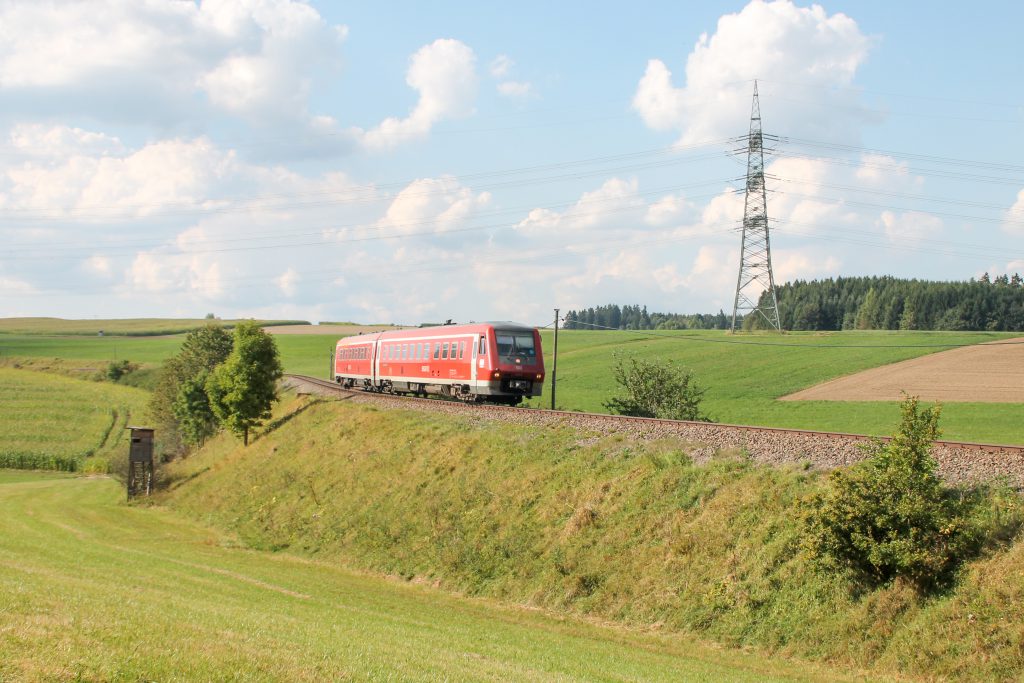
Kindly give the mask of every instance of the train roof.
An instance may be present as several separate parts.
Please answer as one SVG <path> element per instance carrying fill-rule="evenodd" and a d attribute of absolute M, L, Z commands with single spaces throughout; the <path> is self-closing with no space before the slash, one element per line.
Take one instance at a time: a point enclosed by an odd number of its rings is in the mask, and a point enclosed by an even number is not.
<path fill-rule="evenodd" d="M 535 328 L 519 323 L 508 321 L 488 321 L 488 322 L 440 325 L 420 328 L 411 328 L 378 332 L 346 337 L 339 340 L 339 344 L 348 344 L 369 343 L 379 339 L 404 339 L 428 336 L 455 335 L 463 334 L 480 333 L 490 329 L 505 331 L 532 333 Z"/>

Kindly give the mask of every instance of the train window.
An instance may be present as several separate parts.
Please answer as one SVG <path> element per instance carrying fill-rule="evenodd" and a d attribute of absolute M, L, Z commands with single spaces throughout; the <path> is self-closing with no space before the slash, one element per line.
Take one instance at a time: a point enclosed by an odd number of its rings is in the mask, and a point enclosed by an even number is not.
<path fill-rule="evenodd" d="M 464 355 L 465 346 L 465 342 L 460 340 L 459 344 L 458 353 L 458 359 L 463 359 Z"/>
<path fill-rule="evenodd" d="M 418 360 L 423 358 L 423 343 L 416 343 L 416 353 L 415 358 Z"/>
<path fill-rule="evenodd" d="M 529 358 L 534 358 L 536 353 L 533 335 L 509 332 L 510 333 L 496 333 L 496 339 L 498 350 L 498 354 L 502 356 L 523 356 Z"/>
<path fill-rule="evenodd" d="M 479 343 L 479 355 L 486 355 L 487 351 L 487 338 L 481 335 Z"/>
<path fill-rule="evenodd" d="M 401 352 L 400 359 L 402 360 L 406 360 L 408 356 L 408 345 L 406 344 L 402 344 L 401 347 Z"/>
<path fill-rule="evenodd" d="M 443 343 L 441 359 L 447 359 L 448 357 L 449 349 L 449 345 L 448 341 Z"/>
<path fill-rule="evenodd" d="M 433 358 L 435 359 L 439 359 L 440 355 L 441 346 L 439 342 L 434 345 L 434 349 Z"/>

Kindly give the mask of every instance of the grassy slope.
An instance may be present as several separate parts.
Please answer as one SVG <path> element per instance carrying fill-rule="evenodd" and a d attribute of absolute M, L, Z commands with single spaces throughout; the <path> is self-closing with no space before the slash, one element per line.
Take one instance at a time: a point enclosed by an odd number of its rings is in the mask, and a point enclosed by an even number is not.
<path fill-rule="evenodd" d="M 142 390 L 105 383 L 64 378 L 46 373 L 0 367 L 0 454 L 35 454 L 68 457 L 81 457 L 88 452 L 98 459 L 105 459 L 126 448 L 127 436 L 124 427 L 134 418 L 143 419 L 149 394 Z"/>
<path fill-rule="evenodd" d="M 986 680 L 1017 676 L 1024 667 L 1024 543 L 971 565 L 956 591 L 923 602 L 899 586 L 852 598 L 838 577 L 814 572 L 798 551 L 797 502 L 822 484 L 818 476 L 793 470 L 757 468 L 744 461 L 723 459 L 704 467 L 691 466 L 679 452 L 686 446 L 668 441 L 645 447 L 612 437 L 590 446 L 570 431 L 473 423 L 468 420 L 332 403 L 292 404 L 295 415 L 244 451 L 225 438 L 174 468 L 178 484 L 166 501 L 196 517 L 237 531 L 246 542 L 265 549 L 288 549 L 360 568 L 439 583 L 450 590 L 667 630 L 694 630 L 727 644 L 766 647 L 783 654 L 820 658 L 842 666 Z"/>
<path fill-rule="evenodd" d="M 612 351 L 630 352 L 649 359 L 671 359 L 694 370 L 700 382 L 707 387 L 705 407 L 717 421 L 877 434 L 886 433 L 897 411 L 895 402 L 778 402 L 775 398 L 829 379 L 936 351 L 935 344 L 977 343 L 1008 336 L 992 333 L 940 333 L 848 332 L 832 334 L 789 334 L 781 342 L 813 346 L 756 346 L 749 342 L 779 342 L 778 336 L 729 337 L 718 331 L 682 332 L 666 337 L 650 337 L 641 333 L 568 331 L 559 335 L 558 405 L 568 409 L 604 412 L 601 404 L 617 391 L 610 369 Z M 122 359 L 155 364 L 178 350 L 182 336 L 150 339 L 117 337 L 51 338 L 0 334 L 0 356 L 81 358 L 90 366 Z M 948 403 L 943 410 L 945 438 L 1000 443 L 1024 443 L 1024 404 L 992 404 Z M 287 372 L 326 377 L 335 338 L 330 335 L 282 335 L 275 337 Z M 544 346 L 550 372 L 552 345 L 550 330 L 545 332 Z M 550 406 L 550 386 L 534 405 Z M 906 348 L 882 348 L 907 344 Z M 870 348 L 842 348 L 857 345 Z"/>
<path fill-rule="evenodd" d="M 680 681 L 836 680 L 837 675 L 817 668 L 715 649 L 681 636 L 631 632 L 620 627 L 598 626 L 486 601 L 453 597 L 424 586 L 390 581 L 291 556 L 244 550 L 231 537 L 186 521 L 166 510 L 125 506 L 122 489 L 110 480 L 0 471 L 0 680 L 197 680 L 281 680 Z"/>

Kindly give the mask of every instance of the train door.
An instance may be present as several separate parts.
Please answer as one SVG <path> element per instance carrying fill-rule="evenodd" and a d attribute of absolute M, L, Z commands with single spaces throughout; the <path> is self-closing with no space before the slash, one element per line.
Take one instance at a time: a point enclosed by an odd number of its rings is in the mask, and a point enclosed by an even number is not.
<path fill-rule="evenodd" d="M 381 346 L 380 339 L 379 337 L 373 341 L 371 355 L 371 386 L 376 387 L 378 384 L 378 380 L 380 373 L 379 365 L 380 361 L 380 354 Z"/>
<path fill-rule="evenodd" d="M 479 336 L 475 335 L 470 340 L 471 351 L 470 356 L 470 378 L 474 385 L 474 387 L 478 376 L 477 371 L 477 363 L 479 340 Z"/>

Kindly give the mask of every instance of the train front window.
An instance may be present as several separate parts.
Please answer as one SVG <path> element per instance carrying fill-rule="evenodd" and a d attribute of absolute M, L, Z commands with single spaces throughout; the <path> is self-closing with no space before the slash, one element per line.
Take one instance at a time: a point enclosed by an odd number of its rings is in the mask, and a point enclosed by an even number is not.
<path fill-rule="evenodd" d="M 516 356 L 528 358 L 536 358 L 536 352 L 533 334 L 508 333 L 496 332 L 496 339 L 498 354 L 501 356 L 511 357 Z"/>

